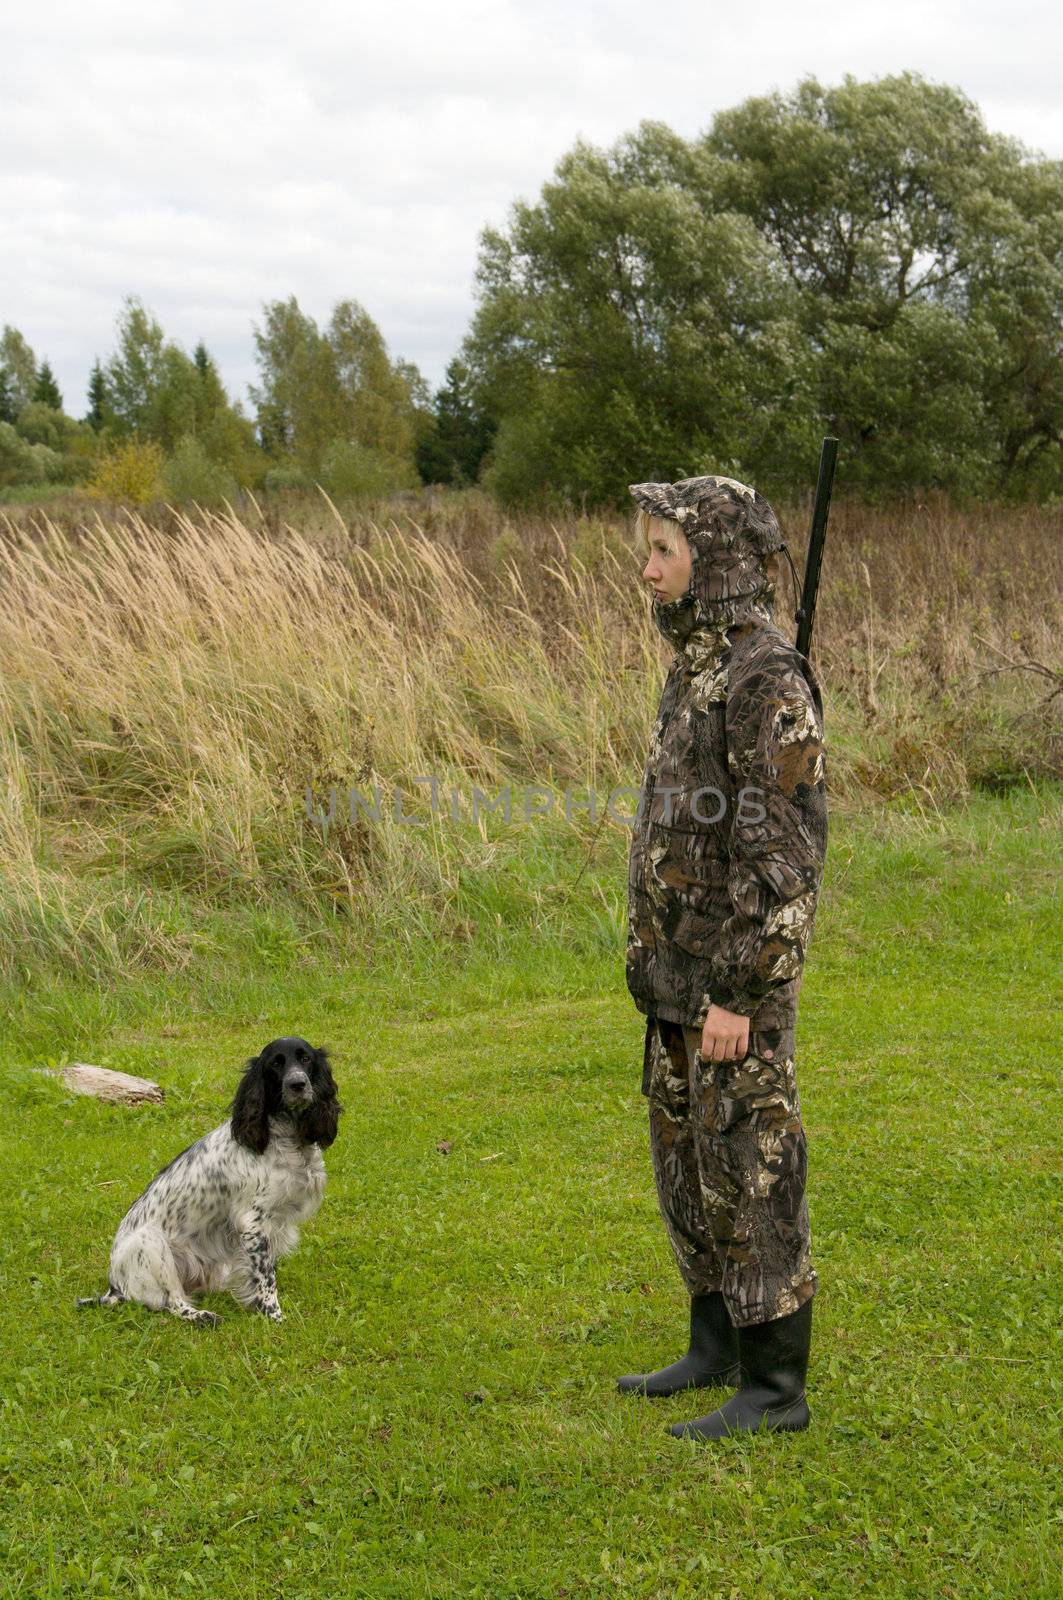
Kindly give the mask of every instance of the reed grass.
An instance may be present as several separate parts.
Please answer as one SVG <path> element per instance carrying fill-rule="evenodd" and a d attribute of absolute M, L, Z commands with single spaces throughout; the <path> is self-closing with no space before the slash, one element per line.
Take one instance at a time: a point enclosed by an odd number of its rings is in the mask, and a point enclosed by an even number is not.
<path fill-rule="evenodd" d="M 0 945 L 0 976 L 11 979 L 70 964 L 99 976 L 153 966 L 178 972 L 197 952 L 196 916 L 221 907 L 288 908 L 300 924 L 346 944 L 373 928 L 397 938 L 478 936 L 512 916 L 563 916 L 561 886 L 600 896 L 603 938 L 620 931 L 625 829 L 579 809 L 527 822 L 471 811 L 474 785 L 490 797 L 509 784 L 516 810 L 529 787 L 605 793 L 637 782 L 668 653 L 650 623 L 627 527 L 619 517 L 507 518 L 474 490 L 358 508 L 317 500 L 262 506 L 251 497 L 220 514 L 192 509 L 102 513 L 75 503 L 0 514 L 0 909 L 8 935 Z M 1063 547 L 1059 512 L 917 504 L 885 512 L 841 501 L 834 510 L 812 655 L 825 689 L 832 807 L 883 812 L 945 806 L 975 791 L 1057 779 L 1063 774 Z M 806 507 L 782 512 L 799 567 Z M 346 804 L 351 788 L 368 801 L 381 790 L 380 821 Z M 612 866 L 605 880 L 578 876 L 589 853 Z M 425 775 L 439 781 L 440 812 L 428 809 Z M 776 618 L 786 628 L 793 599 L 782 588 Z M 391 802 L 397 785 L 411 821 L 397 820 Z"/>

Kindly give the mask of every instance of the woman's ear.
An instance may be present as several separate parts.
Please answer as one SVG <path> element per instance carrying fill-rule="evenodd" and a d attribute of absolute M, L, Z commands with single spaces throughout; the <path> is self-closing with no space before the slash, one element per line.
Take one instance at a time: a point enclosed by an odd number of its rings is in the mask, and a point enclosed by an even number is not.
<path fill-rule="evenodd" d="M 332 1075 L 327 1054 L 324 1049 L 314 1049 L 313 1083 L 315 1099 L 302 1118 L 300 1126 L 302 1135 L 308 1143 L 315 1143 L 325 1149 L 335 1141 L 338 1128 L 338 1119 L 343 1109 L 339 1102 L 337 1086 Z"/>
<path fill-rule="evenodd" d="M 231 1130 L 234 1140 L 261 1154 L 266 1150 L 270 1139 L 266 1087 L 266 1071 L 260 1056 L 248 1060 L 232 1104 Z"/>

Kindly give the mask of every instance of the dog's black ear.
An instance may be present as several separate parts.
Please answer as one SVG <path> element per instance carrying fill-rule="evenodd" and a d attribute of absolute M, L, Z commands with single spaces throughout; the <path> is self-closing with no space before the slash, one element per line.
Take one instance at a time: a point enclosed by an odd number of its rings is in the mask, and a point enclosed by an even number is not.
<path fill-rule="evenodd" d="M 315 1143 L 325 1149 L 334 1142 L 337 1134 L 339 1117 L 343 1109 L 339 1102 L 337 1086 L 331 1071 L 327 1053 L 324 1049 L 315 1049 L 313 1053 L 313 1078 L 314 1102 L 307 1110 L 301 1121 L 302 1137 L 309 1143 Z"/>
<path fill-rule="evenodd" d="M 255 1057 L 247 1062 L 232 1104 L 231 1130 L 234 1140 L 261 1154 L 266 1150 L 270 1139 L 267 1100 L 266 1069 L 261 1057 Z"/>

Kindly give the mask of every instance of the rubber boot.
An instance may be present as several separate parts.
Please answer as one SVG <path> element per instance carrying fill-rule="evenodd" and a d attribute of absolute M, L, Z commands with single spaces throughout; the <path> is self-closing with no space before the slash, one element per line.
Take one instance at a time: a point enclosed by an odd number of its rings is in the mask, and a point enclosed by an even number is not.
<path fill-rule="evenodd" d="M 653 1398 L 669 1396 L 684 1390 L 715 1386 L 734 1386 L 740 1379 L 738 1339 L 726 1309 L 723 1294 L 718 1291 L 690 1297 L 690 1347 L 686 1355 L 674 1364 L 653 1373 L 620 1377 L 617 1387 L 622 1392 L 634 1392 Z"/>
<path fill-rule="evenodd" d="M 720 1439 L 736 1432 L 754 1432 L 763 1427 L 775 1431 L 799 1431 L 809 1426 L 809 1411 L 804 1393 L 810 1345 L 812 1302 L 811 1298 L 794 1313 L 771 1321 L 738 1329 L 741 1382 L 738 1391 L 719 1410 L 693 1421 L 672 1426 L 670 1431 L 674 1436 L 708 1440 Z"/>

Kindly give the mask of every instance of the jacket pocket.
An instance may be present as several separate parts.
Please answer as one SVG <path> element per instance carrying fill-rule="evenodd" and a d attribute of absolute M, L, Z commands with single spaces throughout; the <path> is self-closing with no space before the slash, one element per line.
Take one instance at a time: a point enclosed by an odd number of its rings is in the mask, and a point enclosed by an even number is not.
<path fill-rule="evenodd" d="M 676 908 L 666 922 L 666 935 L 678 948 L 695 957 L 704 958 L 710 954 L 718 933 L 718 923 L 701 913 L 683 908 Z"/>
<path fill-rule="evenodd" d="M 763 1061 L 770 1062 L 792 1060 L 795 1053 L 795 1030 L 793 1026 L 780 1028 L 758 1026 L 754 1024 L 750 1029 L 747 1055 L 756 1057 Z"/>
<path fill-rule="evenodd" d="M 700 833 L 667 827 L 659 823 L 652 827 L 647 842 L 645 858 L 657 886 L 671 895 L 688 897 L 691 904 L 701 908 L 706 896 L 726 894 L 728 867 L 715 842 L 707 839 L 704 831 Z"/>

